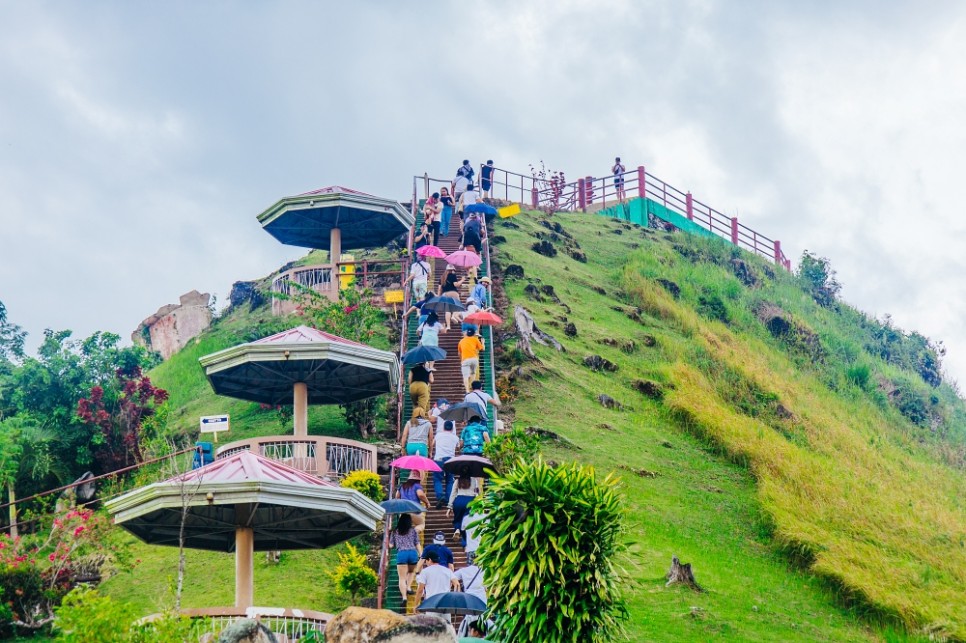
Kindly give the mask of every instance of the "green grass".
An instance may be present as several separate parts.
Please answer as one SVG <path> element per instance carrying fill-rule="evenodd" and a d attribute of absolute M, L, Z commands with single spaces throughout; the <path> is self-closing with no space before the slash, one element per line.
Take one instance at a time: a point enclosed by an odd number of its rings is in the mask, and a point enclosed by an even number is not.
<path fill-rule="evenodd" d="M 631 640 L 689 640 L 711 637 L 733 640 L 909 640 L 903 629 L 962 638 L 966 632 L 966 563 L 963 472 L 946 464 L 960 448 L 961 425 L 946 424 L 944 441 L 909 423 L 882 394 L 846 383 L 845 373 L 859 359 L 879 377 L 916 379 L 864 351 L 867 339 L 854 311 L 821 309 L 790 275 L 780 273 L 748 289 L 727 268 L 732 251 L 724 244 L 650 232 L 598 217 L 554 214 L 590 258 L 585 265 L 561 253 L 551 260 L 530 250 L 535 234 L 549 234 L 532 213 L 512 219 L 517 228 L 496 227 L 507 240 L 495 254 L 503 268 L 514 262 L 525 268 L 525 279 L 505 282 L 509 301 L 526 306 L 540 326 L 565 344 L 567 352 L 536 346 L 540 364 L 529 368 L 530 378 L 515 381 L 522 394 L 514 403 L 515 424 L 543 426 L 576 442 L 581 451 L 550 451 L 551 458 L 575 458 L 609 471 L 620 465 L 657 473 L 653 479 L 622 471 L 629 511 Z M 769 301 L 819 333 L 826 356 L 816 364 L 770 335 L 752 312 L 760 301 Z M 698 581 L 709 590 L 702 594 L 663 585 L 672 554 L 694 564 Z M 553 285 L 562 303 L 531 301 L 523 289 L 530 282 Z M 648 400 L 629 385 L 636 379 L 651 379 L 665 386 L 664 401 Z M 696 312 L 714 294 L 724 304 L 729 324 L 712 321 Z M 580 363 L 589 354 L 598 354 L 619 365 L 617 373 L 595 374 Z M 963 404 L 947 386 L 935 391 L 946 417 L 957 418 Z M 597 342 L 607 338 L 636 340 L 633 355 Z M 622 412 L 603 409 L 595 398 L 604 392 L 629 407 Z M 657 277 L 673 280 L 681 289 L 678 301 L 654 282 Z M 578 327 L 573 340 L 563 335 L 564 318 Z M 778 402 L 793 413 L 792 419 L 776 415 Z M 634 307 L 641 308 L 641 323 L 627 317 Z M 769 267 L 751 260 L 752 268 L 764 276 Z M 653 349 L 642 345 L 645 334 L 657 339 Z"/>

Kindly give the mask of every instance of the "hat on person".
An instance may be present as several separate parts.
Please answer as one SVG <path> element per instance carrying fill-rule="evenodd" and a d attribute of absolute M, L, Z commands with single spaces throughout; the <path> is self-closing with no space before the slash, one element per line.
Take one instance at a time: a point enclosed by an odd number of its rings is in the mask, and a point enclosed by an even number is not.
<path fill-rule="evenodd" d="M 437 544 L 446 544 L 446 535 L 441 531 L 437 531 L 434 537 L 433 542 Z"/>
<path fill-rule="evenodd" d="M 438 402 L 437 400 L 437 405 L 439 406 L 446 405 L 450 405 L 450 402 L 445 398 L 439 398 Z"/>
<path fill-rule="evenodd" d="M 471 295 L 466 297 L 466 303 L 476 302 L 475 301 L 475 300 Z"/>
<path fill-rule="evenodd" d="M 490 282 L 491 284 L 491 279 L 488 277 L 484 276 L 479 279 L 480 282 L 489 284 Z"/>
<path fill-rule="evenodd" d="M 451 264 L 447 264 L 446 269 L 447 270 L 455 270 L 455 266 Z"/>
<path fill-rule="evenodd" d="M 466 552 L 467 562 L 468 565 L 473 565 L 475 564 L 476 552 L 474 551 L 469 551 L 471 552 Z"/>

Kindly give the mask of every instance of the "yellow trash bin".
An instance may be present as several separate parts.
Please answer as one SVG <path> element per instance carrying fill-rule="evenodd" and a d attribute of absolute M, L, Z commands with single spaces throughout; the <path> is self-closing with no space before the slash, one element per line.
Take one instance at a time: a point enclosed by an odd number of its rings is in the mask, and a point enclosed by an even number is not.
<path fill-rule="evenodd" d="M 343 265 L 339 265 L 339 289 L 344 290 L 350 288 L 354 285 L 355 264 Z M 354 262 L 354 256 L 352 255 L 341 255 L 341 262 Z"/>

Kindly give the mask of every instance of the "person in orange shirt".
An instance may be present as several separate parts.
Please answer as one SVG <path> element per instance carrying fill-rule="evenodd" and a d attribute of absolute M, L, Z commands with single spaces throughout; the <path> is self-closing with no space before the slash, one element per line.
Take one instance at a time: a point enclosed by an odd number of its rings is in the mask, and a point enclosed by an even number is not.
<path fill-rule="evenodd" d="M 478 337 L 473 329 L 467 329 L 465 338 L 461 339 L 458 345 L 458 350 L 461 361 L 461 368 L 465 391 L 468 393 L 472 391 L 472 382 L 478 378 L 477 373 L 479 366 L 479 353 L 485 348 L 482 340 Z"/>

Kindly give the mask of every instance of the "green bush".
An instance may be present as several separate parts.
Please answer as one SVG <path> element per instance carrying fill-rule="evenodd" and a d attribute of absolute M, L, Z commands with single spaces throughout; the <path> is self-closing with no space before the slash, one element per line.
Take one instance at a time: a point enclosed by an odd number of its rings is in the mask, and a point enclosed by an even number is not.
<path fill-rule="evenodd" d="M 368 470 L 357 470 L 349 473 L 341 482 L 341 486 L 354 489 L 376 502 L 380 502 L 386 497 L 378 475 Z"/>
<path fill-rule="evenodd" d="M 330 575 L 340 591 L 350 595 L 353 603 L 357 601 L 358 597 L 374 594 L 378 586 L 378 577 L 375 571 L 369 566 L 365 555 L 349 543 L 345 553 L 339 553 L 339 563 L 335 569 Z"/>
<path fill-rule="evenodd" d="M 209 629 L 205 619 L 192 619 L 176 614 L 166 614 L 149 622 L 136 623 L 137 616 L 131 606 L 114 601 L 111 597 L 102 595 L 92 588 L 78 588 L 69 592 L 56 612 L 55 628 L 58 634 L 57 640 L 67 643 L 89 643 L 93 641 L 108 641 L 128 643 L 180 643 L 197 640 Z"/>
<path fill-rule="evenodd" d="M 821 257 L 806 250 L 802 255 L 799 265 L 798 275 L 805 289 L 820 306 L 831 307 L 834 303 L 842 287 L 836 276 L 836 272 L 831 266 L 829 259 L 825 257 Z"/>
<path fill-rule="evenodd" d="M 623 548 L 624 513 L 614 477 L 609 476 L 598 482 L 593 468 L 575 464 L 553 468 L 540 459 L 529 462 L 521 460 L 503 476 L 492 478 L 483 499 L 476 501 L 488 517 L 480 529 L 479 565 L 486 570 L 490 612 L 497 620 L 496 640 L 591 643 L 620 640 L 627 615 L 622 594 L 623 576 L 614 560 Z"/>
<path fill-rule="evenodd" d="M 866 364 L 856 364 L 846 369 L 846 379 L 854 385 L 862 389 L 866 389 L 868 385 L 871 375 L 871 368 Z"/>
<path fill-rule="evenodd" d="M 523 430 L 514 428 L 509 431 L 497 435 L 488 443 L 484 444 L 484 455 L 492 462 L 497 472 L 508 470 L 519 458 L 529 462 L 539 454 L 540 443 L 539 439 Z"/>

